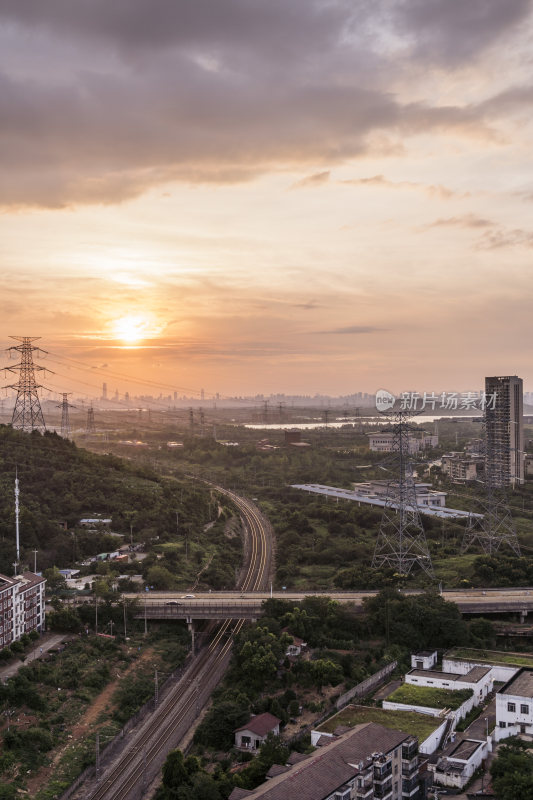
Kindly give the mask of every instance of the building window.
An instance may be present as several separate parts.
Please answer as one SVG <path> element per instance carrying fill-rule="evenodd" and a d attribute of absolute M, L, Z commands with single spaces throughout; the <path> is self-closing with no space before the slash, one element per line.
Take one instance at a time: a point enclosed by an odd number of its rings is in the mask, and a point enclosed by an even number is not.
<path fill-rule="evenodd" d="M 501 728 L 505 728 L 506 726 L 506 722 L 504 721 L 500 721 L 499 723 L 499 727 Z"/>
<path fill-rule="evenodd" d="M 523 714 L 529 714 L 529 705 L 525 704 L 521 704 L 520 707 L 520 713 Z"/>
<path fill-rule="evenodd" d="M 514 703 L 508 702 L 507 707 L 507 711 L 512 713 L 515 712 L 516 712 L 516 704 Z"/>

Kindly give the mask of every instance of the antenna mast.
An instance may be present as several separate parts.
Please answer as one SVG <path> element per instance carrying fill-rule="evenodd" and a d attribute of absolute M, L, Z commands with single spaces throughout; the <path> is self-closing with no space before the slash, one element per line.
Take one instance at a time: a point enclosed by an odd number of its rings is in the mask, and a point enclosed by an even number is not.
<path fill-rule="evenodd" d="M 16 470 L 15 485 L 15 514 L 16 536 L 16 563 L 18 564 L 20 560 L 20 551 L 19 528 L 19 488 L 18 473 Z"/>

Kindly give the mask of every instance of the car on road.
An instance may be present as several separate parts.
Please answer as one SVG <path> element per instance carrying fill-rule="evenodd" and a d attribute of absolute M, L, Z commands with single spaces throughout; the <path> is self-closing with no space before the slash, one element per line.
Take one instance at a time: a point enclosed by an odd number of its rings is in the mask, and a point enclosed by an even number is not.
<path fill-rule="evenodd" d="M 167 601 L 166 605 L 180 605 L 179 601 L 177 600 L 171 600 Z"/>
<path fill-rule="evenodd" d="M 188 594 L 181 596 L 181 599 L 195 599 L 195 595 L 193 594 Z"/>

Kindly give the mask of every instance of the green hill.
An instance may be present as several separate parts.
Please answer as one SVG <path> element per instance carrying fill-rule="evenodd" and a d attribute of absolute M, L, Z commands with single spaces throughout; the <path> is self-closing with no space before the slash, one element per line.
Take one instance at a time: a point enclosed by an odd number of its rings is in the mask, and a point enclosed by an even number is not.
<path fill-rule="evenodd" d="M 111 530 L 125 535 L 125 541 L 129 542 L 131 522 L 134 540 L 154 543 L 174 542 L 174 552 L 166 566 L 177 574 L 176 552 L 187 537 L 188 553 L 198 572 L 209 549 L 211 558 L 216 534 L 214 530 L 208 538 L 204 529 L 217 508 L 207 488 L 186 478 L 175 480 L 162 477 L 146 467 L 109 455 L 95 455 L 52 433 L 24 433 L 7 426 L 0 426 L 0 572 L 12 575 L 15 556 L 14 480 L 17 470 L 20 492 L 20 529 L 21 551 L 27 563 L 33 566 L 32 550 L 38 549 L 37 565 L 39 570 L 55 565 L 60 568 L 99 552 L 114 549 L 123 541 L 104 532 L 91 533 L 78 527 L 80 518 L 100 516 L 112 518 Z M 149 553 L 149 559 L 154 563 L 156 553 Z M 176 527 L 179 512 L 179 533 Z"/>

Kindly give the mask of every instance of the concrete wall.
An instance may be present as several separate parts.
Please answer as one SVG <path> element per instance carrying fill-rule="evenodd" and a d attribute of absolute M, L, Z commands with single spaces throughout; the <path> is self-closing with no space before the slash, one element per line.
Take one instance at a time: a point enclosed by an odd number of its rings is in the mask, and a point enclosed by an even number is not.
<path fill-rule="evenodd" d="M 437 729 L 430 734 L 424 741 L 419 743 L 419 752 L 428 755 L 433 754 L 439 746 L 447 723 L 447 719 L 444 719 Z"/>
<path fill-rule="evenodd" d="M 480 661 L 470 660 L 466 661 L 458 659 L 443 657 L 443 671 L 462 674 L 466 674 L 475 666 L 482 666 L 484 667 L 491 666 L 492 670 L 492 677 L 493 681 L 506 682 L 515 675 L 519 668 L 511 665 L 492 665 L 485 661 Z"/>
<path fill-rule="evenodd" d="M 437 717 L 443 714 L 445 710 L 407 704 L 402 704 L 384 700 L 382 706 L 384 709 L 410 711 L 414 711 L 428 715 Z M 464 718 L 475 705 L 475 697 L 473 696 L 463 702 L 461 706 L 455 710 L 450 710 L 447 714 L 448 718 L 453 715 L 454 721 L 453 728 L 463 718 Z"/>

